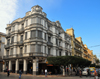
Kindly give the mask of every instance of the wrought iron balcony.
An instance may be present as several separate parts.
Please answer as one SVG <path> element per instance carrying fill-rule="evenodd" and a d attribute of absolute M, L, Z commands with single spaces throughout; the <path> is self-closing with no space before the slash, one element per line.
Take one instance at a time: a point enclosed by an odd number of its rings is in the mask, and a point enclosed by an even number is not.
<path fill-rule="evenodd" d="M 6 44 L 8 45 L 4 45 L 4 48 L 9 48 L 10 46 L 10 44 Z"/>
<path fill-rule="evenodd" d="M 21 41 L 16 43 L 19 45 L 23 45 L 24 44 L 23 41 Z"/>
<path fill-rule="evenodd" d="M 23 54 L 21 52 L 20 54 L 16 54 L 16 57 L 23 57 Z"/>
<path fill-rule="evenodd" d="M 42 52 L 32 52 L 28 54 L 30 55 L 28 56 L 32 57 L 36 56 L 43 57 L 41 56 L 46 56 L 48 55 Z"/>
<path fill-rule="evenodd" d="M 48 47 L 49 46 L 53 46 L 53 43 L 49 42 L 47 42 Z"/>
<path fill-rule="evenodd" d="M 11 33 L 7 33 L 9 34 L 6 34 L 6 38 L 9 38 L 11 35 Z"/>
<path fill-rule="evenodd" d="M 52 31 L 50 30 L 48 30 L 47 33 L 51 35 L 53 35 Z"/>
<path fill-rule="evenodd" d="M 18 33 L 23 33 L 24 31 L 24 27 L 22 27 L 19 31 L 18 29 Z"/>
<path fill-rule="evenodd" d="M 74 48 L 76 52 L 81 53 L 82 53 L 82 51 L 76 48 Z"/>

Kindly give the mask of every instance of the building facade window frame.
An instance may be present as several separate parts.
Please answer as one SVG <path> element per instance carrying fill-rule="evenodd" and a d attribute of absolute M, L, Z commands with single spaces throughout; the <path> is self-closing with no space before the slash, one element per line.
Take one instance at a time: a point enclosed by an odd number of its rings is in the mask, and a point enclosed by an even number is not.
<path fill-rule="evenodd" d="M 36 38 L 36 30 L 31 30 L 31 38 Z"/>
<path fill-rule="evenodd" d="M 13 48 L 11 48 L 10 56 L 11 55 L 13 55 Z"/>
<path fill-rule="evenodd" d="M 38 38 L 41 39 L 42 39 L 42 31 L 41 30 L 37 30 L 38 32 Z"/>
<path fill-rule="evenodd" d="M 32 53 L 36 52 L 36 45 L 35 44 L 31 44 L 30 48 L 31 52 Z"/>
<path fill-rule="evenodd" d="M 27 40 L 27 32 L 25 32 L 25 40 Z"/>
<path fill-rule="evenodd" d="M 36 49 L 37 47 L 37 52 L 40 53 L 41 53 L 41 45 L 39 44 L 38 43 Z"/>
<path fill-rule="evenodd" d="M 25 53 L 27 53 L 27 45 L 25 45 Z"/>

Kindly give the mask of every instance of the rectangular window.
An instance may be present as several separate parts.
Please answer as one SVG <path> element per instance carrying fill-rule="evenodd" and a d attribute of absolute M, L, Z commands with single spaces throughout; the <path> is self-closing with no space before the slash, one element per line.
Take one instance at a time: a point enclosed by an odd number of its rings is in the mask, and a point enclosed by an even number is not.
<path fill-rule="evenodd" d="M 10 43 L 10 39 L 7 40 L 7 45 L 11 44 Z"/>
<path fill-rule="evenodd" d="M 39 31 L 38 29 L 38 38 L 42 38 L 42 31 Z"/>
<path fill-rule="evenodd" d="M 48 48 L 48 55 L 50 55 L 50 48 Z"/>
<path fill-rule="evenodd" d="M 15 42 L 14 41 L 14 35 L 11 39 L 11 43 Z"/>
<path fill-rule="evenodd" d="M 15 26 L 13 26 L 12 29 L 13 32 L 15 30 Z"/>
<path fill-rule="evenodd" d="M 25 32 L 25 41 L 27 38 L 27 32 Z"/>
<path fill-rule="evenodd" d="M 46 39 L 46 32 L 44 35 L 45 41 Z"/>
<path fill-rule="evenodd" d="M 35 38 L 36 36 L 36 30 L 32 30 L 31 33 L 31 38 Z"/>
<path fill-rule="evenodd" d="M 21 37 L 20 41 L 23 41 L 23 35 L 21 35 Z"/>
<path fill-rule="evenodd" d="M 59 53 L 59 56 L 61 56 L 61 50 Z"/>
<path fill-rule="evenodd" d="M 13 48 L 11 48 L 11 55 L 13 55 Z"/>
<path fill-rule="evenodd" d="M 21 56 L 23 52 L 23 48 L 21 46 L 20 51 Z"/>
<path fill-rule="evenodd" d="M 7 50 L 6 54 L 8 57 L 9 53 L 9 50 Z"/>
<path fill-rule="evenodd" d="M 35 45 L 33 43 L 31 46 L 31 51 L 32 53 L 35 52 Z"/>
<path fill-rule="evenodd" d="M 31 20 L 32 23 L 36 23 L 35 19 L 36 20 L 37 19 L 33 18 Z"/>
<path fill-rule="evenodd" d="M 49 36 L 48 38 L 48 42 L 51 42 L 51 38 Z"/>
<path fill-rule="evenodd" d="M 37 45 L 37 52 L 41 52 L 41 45 Z"/>
<path fill-rule="evenodd" d="M 25 53 L 27 53 L 27 45 L 25 45 Z"/>

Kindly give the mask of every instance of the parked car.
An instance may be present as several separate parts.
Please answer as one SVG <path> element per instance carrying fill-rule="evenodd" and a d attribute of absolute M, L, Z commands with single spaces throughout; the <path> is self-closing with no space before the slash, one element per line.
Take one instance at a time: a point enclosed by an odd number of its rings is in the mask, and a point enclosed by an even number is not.
<path fill-rule="evenodd" d="M 88 75 L 87 70 L 83 70 L 82 73 L 82 75 L 87 75 L 87 73 Z"/>
<path fill-rule="evenodd" d="M 83 67 L 82 75 L 88 75 L 87 70 L 88 69 L 90 68 L 88 67 L 84 68 Z"/>

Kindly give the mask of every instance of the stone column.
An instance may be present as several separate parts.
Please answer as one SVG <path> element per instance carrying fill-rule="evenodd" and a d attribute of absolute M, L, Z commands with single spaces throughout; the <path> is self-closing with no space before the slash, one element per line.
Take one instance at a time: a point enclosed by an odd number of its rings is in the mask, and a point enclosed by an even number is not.
<path fill-rule="evenodd" d="M 39 70 L 38 65 L 38 60 L 37 59 L 33 59 L 33 75 L 38 75 L 38 68 Z"/>
<path fill-rule="evenodd" d="M 27 74 L 27 63 L 26 59 L 24 59 L 23 66 L 23 70 L 24 74 Z"/>
<path fill-rule="evenodd" d="M 16 60 L 16 67 L 15 65 L 16 68 L 15 69 L 17 74 L 19 70 L 19 62 L 17 58 Z"/>
<path fill-rule="evenodd" d="M 6 68 L 6 62 L 4 60 L 3 63 L 4 61 L 3 66 L 3 73 Z"/>
<path fill-rule="evenodd" d="M 9 71 L 12 71 L 12 64 L 10 59 L 9 62 Z"/>

